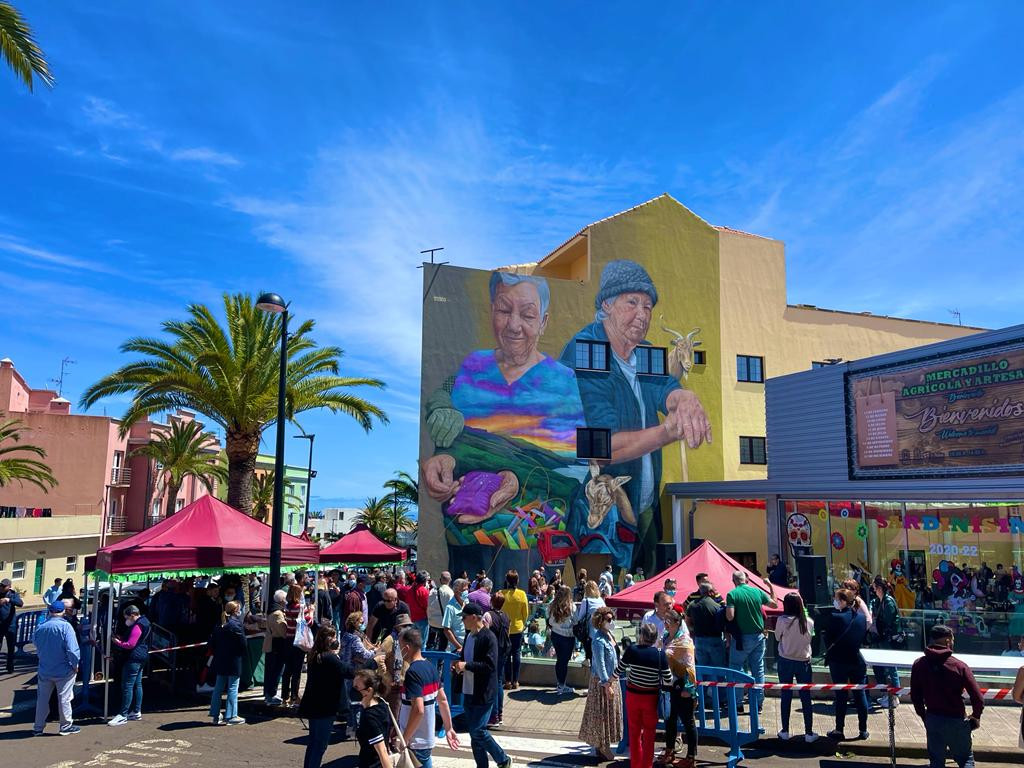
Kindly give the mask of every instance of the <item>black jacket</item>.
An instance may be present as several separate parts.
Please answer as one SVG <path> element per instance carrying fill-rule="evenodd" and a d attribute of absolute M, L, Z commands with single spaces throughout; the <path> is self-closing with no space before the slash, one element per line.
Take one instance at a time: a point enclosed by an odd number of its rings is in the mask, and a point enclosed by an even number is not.
<path fill-rule="evenodd" d="M 300 702 L 299 714 L 307 718 L 317 718 L 334 717 L 338 710 L 345 674 L 344 666 L 336 653 L 324 653 L 308 664 L 306 686 Z"/>
<path fill-rule="evenodd" d="M 490 629 L 482 628 L 475 635 L 472 660 L 465 657 L 466 650 L 465 643 L 461 652 L 461 659 L 466 662 L 466 671 L 473 673 L 473 692 L 469 697 L 468 703 L 472 705 L 492 704 L 496 693 L 496 673 L 498 661 L 498 645 L 496 637 Z"/>
<path fill-rule="evenodd" d="M 151 631 L 151 624 L 147 617 L 140 615 L 136 623 L 141 629 L 141 634 L 137 643 L 129 652 L 129 660 L 134 663 L 146 664 L 148 660 L 148 647 Z"/>
<path fill-rule="evenodd" d="M 236 676 L 241 676 L 242 668 L 242 659 L 246 649 L 246 641 L 241 619 L 234 615 L 224 624 L 214 628 L 210 643 L 213 654 L 211 670 L 215 675 Z"/>
<path fill-rule="evenodd" d="M 16 607 L 21 607 L 23 604 L 22 599 L 18 593 L 13 589 L 9 589 L 0 594 L 0 598 L 4 597 L 9 598 L 9 602 L 0 606 L 0 628 L 6 629 L 15 627 Z"/>
<path fill-rule="evenodd" d="M 860 650 L 863 645 L 867 630 L 865 617 L 857 610 L 848 608 L 842 611 L 836 611 L 830 616 L 826 634 L 827 649 L 826 658 L 826 663 L 854 663 L 860 661 Z"/>

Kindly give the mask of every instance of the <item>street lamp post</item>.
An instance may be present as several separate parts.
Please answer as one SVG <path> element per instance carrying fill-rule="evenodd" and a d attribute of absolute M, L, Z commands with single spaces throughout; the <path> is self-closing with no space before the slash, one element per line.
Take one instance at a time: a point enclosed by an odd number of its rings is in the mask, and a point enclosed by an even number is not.
<path fill-rule="evenodd" d="M 311 481 L 315 475 L 312 466 L 313 445 L 316 434 L 304 434 L 295 436 L 296 439 L 307 439 L 309 443 L 308 468 L 308 476 L 306 492 L 304 517 L 303 532 L 307 531 L 308 525 L 311 489 Z"/>
<path fill-rule="evenodd" d="M 259 298 L 255 306 L 260 310 L 281 315 L 281 332 L 279 372 L 274 494 L 271 527 L 271 538 L 268 595 L 272 595 L 279 585 L 281 577 L 281 553 L 284 516 L 284 473 L 286 392 L 288 305 L 279 295 L 272 293 L 264 293 Z"/>
<path fill-rule="evenodd" d="M 393 516 L 394 542 L 395 546 L 398 546 L 398 539 L 397 535 L 398 531 L 398 507 L 397 488 L 393 490 Z"/>

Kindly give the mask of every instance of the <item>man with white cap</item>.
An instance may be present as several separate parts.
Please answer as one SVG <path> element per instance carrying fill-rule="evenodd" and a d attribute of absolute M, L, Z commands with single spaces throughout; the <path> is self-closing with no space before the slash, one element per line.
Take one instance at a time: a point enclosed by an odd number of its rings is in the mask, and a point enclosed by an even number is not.
<path fill-rule="evenodd" d="M 62 600 L 56 600 L 49 605 L 49 618 L 36 632 L 34 640 L 38 658 L 38 686 L 36 710 L 33 735 L 42 735 L 48 713 L 51 694 L 56 688 L 60 715 L 59 735 L 70 735 L 80 732 L 80 727 L 73 724 L 71 702 L 80 660 L 80 650 L 75 631 L 65 617 L 66 606 Z"/>

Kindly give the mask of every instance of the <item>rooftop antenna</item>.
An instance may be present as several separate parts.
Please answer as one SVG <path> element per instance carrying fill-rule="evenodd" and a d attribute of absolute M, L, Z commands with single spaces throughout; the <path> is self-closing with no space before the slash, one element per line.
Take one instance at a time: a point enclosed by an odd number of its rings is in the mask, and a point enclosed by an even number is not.
<path fill-rule="evenodd" d="M 431 290 L 433 283 L 437 276 L 440 267 L 448 264 L 448 261 L 438 262 L 435 261 L 435 253 L 444 250 L 443 246 L 421 250 L 420 255 L 430 253 L 430 265 L 436 267 L 433 272 L 430 282 L 423 296 L 423 301 L 425 301 Z M 423 268 L 426 264 L 421 264 L 416 268 Z"/>
<path fill-rule="evenodd" d="M 947 311 L 957 319 L 957 324 L 962 326 L 962 322 L 961 313 L 959 310 L 954 308 Z"/>
<path fill-rule="evenodd" d="M 74 360 L 69 357 L 64 357 L 61 362 L 60 378 L 53 378 L 49 379 L 49 382 L 57 384 L 57 396 L 62 398 L 62 392 L 64 380 L 66 373 L 66 368 L 70 365 L 77 364 Z"/>

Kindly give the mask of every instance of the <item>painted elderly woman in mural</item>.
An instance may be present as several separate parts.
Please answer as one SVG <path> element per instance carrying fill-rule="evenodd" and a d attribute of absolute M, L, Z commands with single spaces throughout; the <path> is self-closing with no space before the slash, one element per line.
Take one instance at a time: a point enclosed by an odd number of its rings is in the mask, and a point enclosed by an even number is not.
<path fill-rule="evenodd" d="M 636 525 L 619 525 L 619 539 L 634 538 L 632 572 L 641 567 L 646 574 L 656 573 L 655 550 L 663 532 L 659 498 L 662 466 L 661 448 L 684 439 L 692 450 L 712 438 L 710 423 L 697 396 L 669 375 L 649 375 L 637 370 L 637 347 L 650 344 L 646 337 L 659 293 L 645 268 L 631 260 L 614 260 L 604 267 L 595 301 L 595 321 L 580 330 L 566 346 L 561 356 L 562 363 L 575 368 L 577 340 L 607 342 L 612 354 L 608 372 L 577 370 L 577 379 L 588 427 L 611 430 L 611 462 L 602 468 L 602 477 L 619 480 L 626 497 L 618 507 L 628 506 Z M 586 530 L 576 533 L 585 539 Z M 666 416 L 660 423 L 659 412 Z M 624 519 L 624 509 L 617 510 Z"/>
<path fill-rule="evenodd" d="M 548 283 L 542 278 L 495 271 L 489 281 L 491 325 L 496 347 L 469 353 L 454 376 L 426 402 L 427 430 L 435 446 L 435 454 L 422 466 L 426 493 L 442 504 L 452 570 L 502 572 L 513 567 L 524 573 L 538 565 L 537 540 L 542 531 L 564 530 L 567 509 L 581 498 L 580 477 L 585 468 L 576 466 L 576 429 L 584 425 L 583 407 L 573 371 L 540 351 L 537 346 L 547 326 L 550 297 Z"/>

